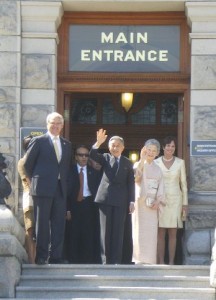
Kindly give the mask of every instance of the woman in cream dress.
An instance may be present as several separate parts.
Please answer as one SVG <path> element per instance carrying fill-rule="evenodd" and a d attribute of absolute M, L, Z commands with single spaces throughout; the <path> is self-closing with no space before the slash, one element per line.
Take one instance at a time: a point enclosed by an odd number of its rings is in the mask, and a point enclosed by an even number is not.
<path fill-rule="evenodd" d="M 183 227 L 182 219 L 186 218 L 188 201 L 187 196 L 187 189 L 186 176 L 185 165 L 184 160 L 174 156 L 174 154 L 176 147 L 176 143 L 174 137 L 166 137 L 163 142 L 163 147 L 164 155 L 156 160 L 156 162 L 162 171 L 164 177 L 166 200 L 166 206 L 163 211 L 160 215 L 159 219 L 158 242 L 158 259 L 160 264 L 164 264 L 165 246 L 165 239 L 166 231 L 168 231 L 169 264 L 172 265 L 174 264 L 175 253 L 176 249 L 176 241 L 177 229 Z"/>
<path fill-rule="evenodd" d="M 155 164 L 154 160 L 160 150 L 160 145 L 158 141 L 154 139 L 149 139 L 145 144 L 141 151 L 140 159 L 141 160 L 134 165 L 135 175 L 135 210 L 132 216 L 133 247 L 133 261 L 138 264 L 156 264 L 157 250 L 158 219 L 159 212 L 164 204 L 165 195 L 164 190 L 164 186 L 162 173 L 159 167 Z"/>
<path fill-rule="evenodd" d="M 26 249 L 28 256 L 28 260 L 30 264 L 34 264 L 35 262 L 36 246 L 34 239 L 34 219 L 33 202 L 32 198 L 29 194 L 30 184 L 30 180 L 28 177 L 24 168 L 25 156 L 24 156 L 18 161 L 18 165 L 17 168 L 22 182 L 23 190 L 23 194 L 22 201 L 23 211 L 25 230 L 26 234 L 25 239 L 25 243 Z M 25 152 L 32 138 L 31 134 L 30 136 L 28 136 L 24 137 L 23 142 L 23 148 Z"/>

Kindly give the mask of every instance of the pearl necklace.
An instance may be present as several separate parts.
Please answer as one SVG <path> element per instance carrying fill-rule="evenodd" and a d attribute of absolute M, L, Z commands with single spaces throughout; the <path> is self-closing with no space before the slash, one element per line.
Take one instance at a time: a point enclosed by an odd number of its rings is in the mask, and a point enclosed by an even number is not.
<path fill-rule="evenodd" d="M 173 160 L 175 158 L 173 157 L 169 159 L 166 159 L 163 155 L 162 159 L 166 162 L 169 162 Z"/>

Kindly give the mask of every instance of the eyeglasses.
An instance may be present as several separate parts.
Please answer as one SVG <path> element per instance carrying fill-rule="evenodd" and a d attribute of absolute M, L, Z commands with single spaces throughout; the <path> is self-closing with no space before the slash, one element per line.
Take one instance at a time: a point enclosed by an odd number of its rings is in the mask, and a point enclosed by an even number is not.
<path fill-rule="evenodd" d="M 77 156 L 82 157 L 89 157 L 89 154 L 77 153 L 76 154 Z"/>

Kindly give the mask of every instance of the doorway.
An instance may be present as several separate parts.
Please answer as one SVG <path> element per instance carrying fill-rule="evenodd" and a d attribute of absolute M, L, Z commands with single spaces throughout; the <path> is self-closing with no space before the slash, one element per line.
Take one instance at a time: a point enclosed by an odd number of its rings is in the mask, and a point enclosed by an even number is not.
<path fill-rule="evenodd" d="M 64 99 L 65 117 L 66 115 L 65 131 L 65 137 L 72 141 L 73 148 L 80 144 L 85 144 L 90 147 L 94 143 L 96 136 L 96 132 L 99 128 L 103 128 L 107 130 L 108 137 L 114 135 L 118 135 L 124 137 L 126 148 L 124 155 L 129 157 L 131 152 L 139 152 L 145 141 L 150 138 L 156 138 L 161 142 L 165 136 L 170 135 L 175 137 L 182 136 L 181 130 L 183 121 L 180 117 L 182 109 L 182 94 L 173 94 L 135 93 L 131 109 L 127 113 L 121 105 L 121 93 L 70 93 L 65 95 Z M 107 149 L 107 143 L 102 146 L 102 151 Z M 181 152 L 180 148 L 177 152 Z"/>
<path fill-rule="evenodd" d="M 127 157 L 131 159 L 131 153 L 135 153 L 138 160 L 140 150 L 143 146 L 145 141 L 150 138 L 154 138 L 161 142 L 165 136 L 174 136 L 177 141 L 182 140 L 183 122 L 183 95 L 171 93 L 135 93 L 131 109 L 127 113 L 121 105 L 121 93 L 66 93 L 64 96 L 65 122 L 65 130 L 64 135 L 72 142 L 73 150 L 78 145 L 84 144 L 90 148 L 92 144 L 96 141 L 96 132 L 99 128 L 103 128 L 107 130 L 108 138 L 114 135 L 118 135 L 124 137 L 126 149 L 123 154 Z M 177 235 L 177 242 L 175 264 L 182 264 L 182 240 L 184 229 L 179 229 Z M 181 157 L 182 149 L 182 142 L 180 142 L 176 155 Z M 107 152 L 107 142 L 101 146 L 100 152 Z M 168 255 L 168 246 L 166 241 L 166 260 Z"/>

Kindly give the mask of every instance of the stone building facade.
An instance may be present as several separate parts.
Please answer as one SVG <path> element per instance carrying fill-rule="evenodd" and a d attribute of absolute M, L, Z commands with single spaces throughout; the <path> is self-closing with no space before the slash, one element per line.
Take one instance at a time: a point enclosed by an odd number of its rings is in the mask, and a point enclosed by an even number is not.
<path fill-rule="evenodd" d="M 44 127 L 46 115 L 57 109 L 57 63 L 58 59 L 57 48 L 59 41 L 57 32 L 65 11 L 108 11 L 112 12 L 137 11 L 184 11 L 190 30 L 189 37 L 191 48 L 191 76 L 190 99 L 190 134 L 187 143 L 197 140 L 202 141 L 216 141 L 216 120 L 215 116 L 216 110 L 216 1 L 204 1 L 196 0 L 192 1 L 182 0 L 141 0 L 137 1 L 125 0 L 121 1 L 112 0 L 108 1 L 102 0 L 46 0 L 42 1 L 0 0 L 0 135 L 0 150 L 7 159 L 8 167 L 8 176 L 13 187 L 13 193 L 7 201 L 17 218 L 22 222 L 21 205 L 19 198 L 19 191 L 20 185 L 16 167 L 20 154 L 20 127 Z M 214 231 L 216 220 L 216 156 L 190 156 L 189 211 L 189 216 L 186 223 L 184 239 L 184 264 L 210 264 L 211 258 L 211 252 L 214 242 Z"/>

